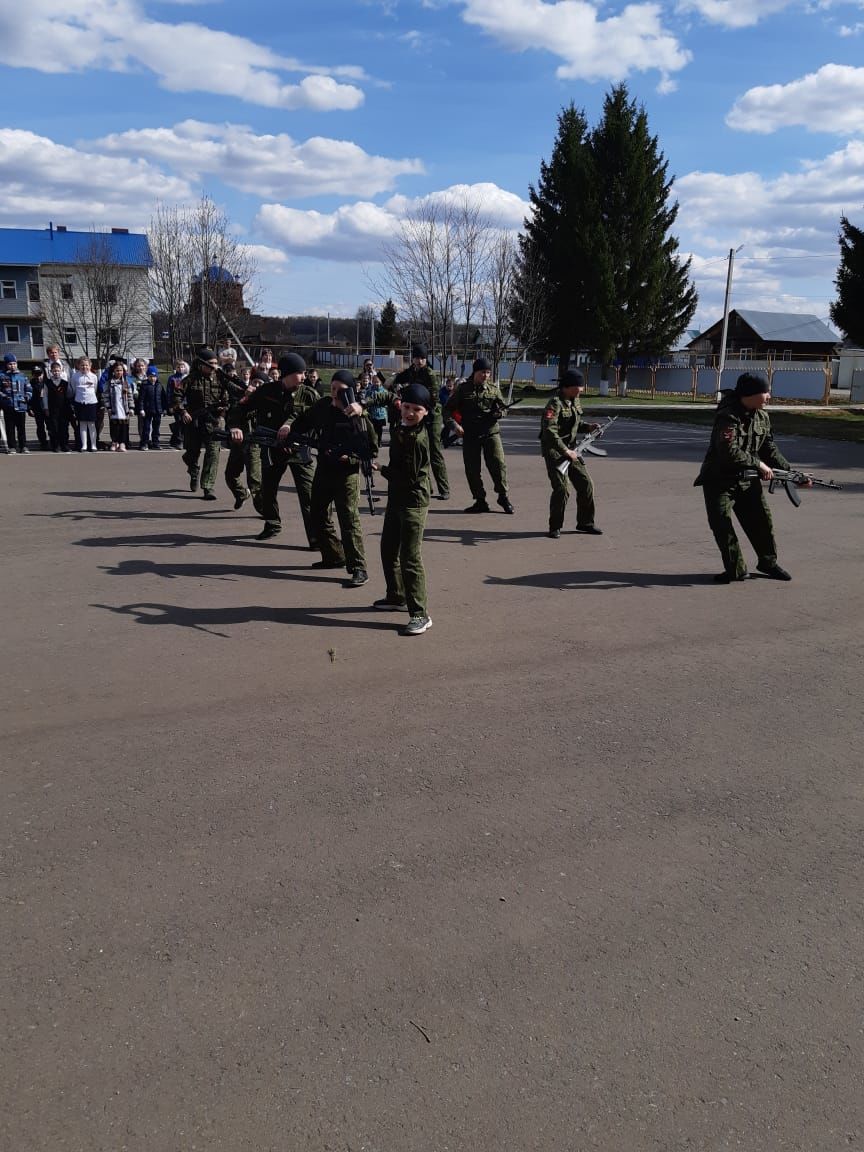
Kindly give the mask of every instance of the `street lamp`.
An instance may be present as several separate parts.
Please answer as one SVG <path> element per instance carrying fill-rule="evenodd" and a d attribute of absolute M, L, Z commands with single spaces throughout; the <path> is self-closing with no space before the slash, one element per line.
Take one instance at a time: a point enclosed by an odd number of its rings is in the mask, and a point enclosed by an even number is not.
<path fill-rule="evenodd" d="M 729 250 L 727 276 L 724 303 L 724 308 L 719 368 L 717 382 L 717 390 L 715 394 L 715 402 L 719 403 L 721 398 L 722 375 L 725 368 L 729 310 L 734 259 L 735 255 L 743 249 L 743 244 L 737 248 Z"/>

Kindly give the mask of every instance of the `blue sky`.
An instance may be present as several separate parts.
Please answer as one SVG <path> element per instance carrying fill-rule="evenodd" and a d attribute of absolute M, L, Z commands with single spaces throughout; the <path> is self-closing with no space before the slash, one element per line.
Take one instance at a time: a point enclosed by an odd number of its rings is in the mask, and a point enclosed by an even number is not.
<path fill-rule="evenodd" d="M 623 79 L 644 106 L 676 180 L 681 251 L 691 253 L 700 302 L 695 324 L 707 327 L 721 312 L 728 249 L 744 245 L 736 259 L 732 306 L 828 315 L 837 260 L 839 214 L 864 222 L 864 3 L 788 3 L 783 0 L 683 0 L 679 3 L 589 3 L 585 0 L 389 0 L 218 3 L 135 0 L 31 0 L 0 11 L 4 62 L 0 69 L 0 226 L 46 227 L 49 220 L 75 228 L 112 225 L 144 230 L 156 203 L 190 202 L 206 191 L 223 207 L 257 260 L 262 310 L 279 314 L 319 312 L 348 315 L 375 298 L 376 259 L 406 211 L 421 198 L 467 185 L 495 225 L 518 229 L 541 158 L 550 156 L 559 109 L 572 100 L 595 122 L 608 86 Z"/>

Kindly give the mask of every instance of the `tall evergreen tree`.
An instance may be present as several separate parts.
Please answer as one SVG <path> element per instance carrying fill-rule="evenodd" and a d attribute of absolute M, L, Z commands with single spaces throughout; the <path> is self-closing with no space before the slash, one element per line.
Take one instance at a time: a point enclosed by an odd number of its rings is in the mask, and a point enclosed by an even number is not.
<path fill-rule="evenodd" d="M 397 311 L 392 299 L 388 299 L 382 307 L 380 317 L 376 327 L 376 347 L 380 349 L 394 349 L 401 344 L 402 337 L 397 328 Z"/>
<path fill-rule="evenodd" d="M 864 347 L 864 232 L 852 224 L 845 215 L 841 217 L 841 230 L 838 238 L 841 253 L 835 281 L 838 297 L 830 306 L 829 313 L 833 322 L 845 336 L 859 346 Z"/>
<path fill-rule="evenodd" d="M 602 263 L 604 275 L 599 282 L 603 295 L 597 299 L 600 339 L 597 351 L 605 358 L 615 354 L 625 368 L 634 355 L 657 355 L 669 349 L 687 327 L 695 311 L 698 295 L 689 280 L 690 260 L 682 263 L 678 254 L 678 239 L 669 233 L 678 214 L 678 204 L 669 200 L 674 179 L 667 177 L 668 165 L 659 148 L 657 136 L 650 135 L 646 111 L 629 98 L 626 84 L 613 87 L 605 99 L 601 121 L 591 134 L 590 145 L 597 180 L 600 188 L 600 236 L 603 250 Z"/>
<path fill-rule="evenodd" d="M 549 163 L 543 161 L 537 187 L 531 186 L 529 196 L 533 211 L 520 238 L 520 265 L 513 310 L 513 322 L 525 341 L 523 315 L 536 310 L 531 306 L 539 281 L 545 296 L 543 335 L 533 334 L 533 345 L 558 355 L 563 366 L 567 364 L 572 350 L 593 345 L 596 334 L 596 280 L 603 273 L 597 250 L 595 225 L 598 211 L 586 116 L 571 103 L 559 114 L 557 135 Z"/>

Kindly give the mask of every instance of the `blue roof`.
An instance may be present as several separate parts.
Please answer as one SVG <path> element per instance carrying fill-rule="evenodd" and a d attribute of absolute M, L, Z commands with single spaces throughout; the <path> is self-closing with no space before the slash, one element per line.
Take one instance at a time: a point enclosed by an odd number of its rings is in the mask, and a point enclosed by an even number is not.
<path fill-rule="evenodd" d="M 83 254 L 94 238 L 107 242 L 112 260 L 119 265 L 148 267 L 152 265 L 152 259 L 146 235 L 140 234 L 108 232 L 76 231 L 60 232 L 56 229 L 0 228 L 0 265 L 13 265 L 36 266 L 53 263 L 66 264 L 80 263 Z"/>
<path fill-rule="evenodd" d="M 763 340 L 774 340 L 781 343 L 839 343 L 841 338 L 814 315 L 765 312 L 746 309 L 736 309 L 738 315 Z"/>

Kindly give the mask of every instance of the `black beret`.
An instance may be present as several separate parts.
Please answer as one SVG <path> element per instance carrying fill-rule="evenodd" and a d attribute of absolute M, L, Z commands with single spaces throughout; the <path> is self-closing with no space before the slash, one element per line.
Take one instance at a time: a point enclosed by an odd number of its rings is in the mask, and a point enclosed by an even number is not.
<path fill-rule="evenodd" d="M 410 383 L 403 388 L 399 397 L 401 402 L 422 406 L 428 411 L 431 409 L 431 398 L 429 390 L 423 385 L 415 383 Z"/>
<path fill-rule="evenodd" d="M 281 376 L 283 377 L 291 374 L 304 372 L 306 368 L 305 360 L 298 353 L 288 353 L 279 359 L 278 364 L 278 368 Z"/>
<path fill-rule="evenodd" d="M 569 369 L 562 374 L 559 383 L 559 387 L 563 388 L 574 387 L 584 387 L 584 379 L 582 373 L 577 370 Z"/>
<path fill-rule="evenodd" d="M 411 354 L 412 359 L 426 359 L 428 354 L 426 346 L 420 342 L 416 344 L 412 345 Z"/>
<path fill-rule="evenodd" d="M 199 362 L 207 362 L 218 359 L 216 353 L 208 347 L 204 346 L 199 349 L 196 357 Z"/>
<path fill-rule="evenodd" d="M 482 357 L 475 360 L 472 367 L 472 372 L 487 371 L 492 371 L 492 364 L 485 358 Z"/>
<path fill-rule="evenodd" d="M 770 392 L 770 386 L 766 377 L 752 373 L 745 373 L 738 377 L 735 389 L 736 396 L 745 397 Z"/>
<path fill-rule="evenodd" d="M 352 373 L 344 369 L 335 371 L 330 382 L 337 382 L 353 388 L 356 382 Z"/>

